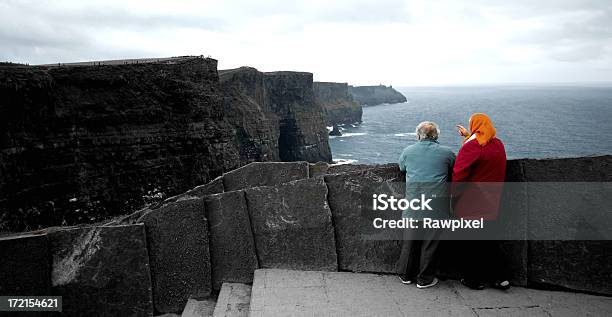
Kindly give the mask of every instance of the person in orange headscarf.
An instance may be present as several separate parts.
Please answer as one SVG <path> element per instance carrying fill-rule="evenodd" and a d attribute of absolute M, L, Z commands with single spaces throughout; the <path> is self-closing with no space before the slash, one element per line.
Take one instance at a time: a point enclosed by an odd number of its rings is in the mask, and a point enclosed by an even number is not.
<path fill-rule="evenodd" d="M 461 125 L 457 125 L 459 134 L 465 138 L 457 156 L 452 175 L 454 203 L 453 208 L 456 217 L 474 220 L 482 219 L 486 221 L 484 227 L 495 228 L 506 172 L 506 154 L 504 144 L 496 135 L 496 130 L 490 118 L 485 113 L 475 113 L 469 119 L 469 131 Z M 463 266 L 463 284 L 474 289 L 483 289 L 486 283 L 490 283 L 494 288 L 507 289 L 509 285 L 498 248 L 496 241 L 478 240 L 476 241 L 467 241 L 461 251 L 467 253 L 463 258 L 466 260 Z M 478 239 L 484 239 L 481 235 Z"/>

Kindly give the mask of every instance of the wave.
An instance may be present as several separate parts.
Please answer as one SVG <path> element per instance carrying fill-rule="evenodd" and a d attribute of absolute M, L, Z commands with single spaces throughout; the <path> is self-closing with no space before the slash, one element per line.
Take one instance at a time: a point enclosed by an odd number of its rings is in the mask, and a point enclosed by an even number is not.
<path fill-rule="evenodd" d="M 359 136 L 365 135 L 368 133 L 363 133 L 359 132 L 361 133 L 343 133 L 342 135 L 338 136 L 332 136 L 328 137 L 331 139 L 336 138 L 342 138 L 346 137 Z"/>
<path fill-rule="evenodd" d="M 394 136 L 399 137 L 412 136 L 416 136 L 416 133 L 414 132 L 409 132 L 407 133 L 398 133 L 394 134 Z"/>
<path fill-rule="evenodd" d="M 357 160 L 353 159 L 333 159 L 333 162 L 335 162 L 331 165 L 339 165 L 352 164 L 357 162 Z"/>

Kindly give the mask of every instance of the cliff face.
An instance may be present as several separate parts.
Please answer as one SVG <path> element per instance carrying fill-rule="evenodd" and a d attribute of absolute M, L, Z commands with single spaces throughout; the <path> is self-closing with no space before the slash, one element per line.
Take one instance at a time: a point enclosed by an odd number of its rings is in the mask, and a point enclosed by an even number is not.
<path fill-rule="evenodd" d="M 314 100 L 312 85 L 312 74 L 299 72 L 280 72 L 262 73 L 253 68 L 243 67 L 237 69 L 223 70 L 219 71 L 221 84 L 225 97 L 225 107 L 229 121 L 237 130 L 237 139 L 240 149 L 242 162 L 279 160 L 286 161 L 303 160 L 313 162 L 321 161 L 330 162 L 331 156 L 322 108 Z"/>
<path fill-rule="evenodd" d="M 349 93 L 348 83 L 318 82 L 313 82 L 313 88 L 317 102 L 323 107 L 326 115 L 326 123 L 329 125 L 357 123 L 362 121 L 362 107 L 358 102 L 354 101 L 352 96 Z"/>
<path fill-rule="evenodd" d="M 210 180 L 224 172 L 254 161 L 295 160 L 330 161 L 331 157 L 321 108 L 313 102 L 312 73 L 284 73 L 264 74 L 255 70 L 244 71 L 219 81 L 216 60 L 192 57 L 135 64 L 111 64 L 91 66 L 9 66 L 0 69 L 0 231 L 17 231 L 52 225 L 94 222 L 128 212 Z"/>
<path fill-rule="evenodd" d="M 313 91 L 313 77 L 311 73 L 295 72 L 271 72 L 264 74 L 264 84 L 266 95 L 266 103 L 279 118 L 280 135 L 279 140 L 279 154 L 282 161 L 290 161 L 303 160 L 311 162 L 324 161 L 331 162 L 331 150 L 329 146 L 322 107 L 315 102 Z"/>
<path fill-rule="evenodd" d="M 349 86 L 349 92 L 353 97 L 358 102 L 363 105 L 376 105 L 386 103 L 399 103 L 406 102 L 405 96 L 390 86 L 378 85 L 380 86 Z"/>
<path fill-rule="evenodd" d="M 241 165 L 256 161 L 276 161 L 280 160 L 278 144 L 280 134 L 279 119 L 271 110 L 267 104 L 264 83 L 264 74 L 253 68 L 244 67 L 237 69 L 219 71 L 220 82 L 224 97 L 224 107 L 227 120 L 236 130 L 236 141 L 239 146 L 240 152 Z"/>

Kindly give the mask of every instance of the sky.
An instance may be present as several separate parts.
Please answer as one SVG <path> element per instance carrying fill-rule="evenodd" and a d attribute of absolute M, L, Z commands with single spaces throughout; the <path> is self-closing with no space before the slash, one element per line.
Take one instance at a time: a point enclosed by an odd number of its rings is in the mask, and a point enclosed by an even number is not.
<path fill-rule="evenodd" d="M 467 1 L 335 0 L 171 1 L 140 1 L 118 0 L 90 1 L 76 0 L 54 1 L 24 1 L 2 0 L 0 4 L 0 60 L 33 64 L 131 58 L 194 55 L 209 56 L 219 61 L 219 70 L 249 65 L 263 71 L 287 70 L 312 72 L 316 81 L 348 82 L 357 85 L 380 84 L 400 86 L 458 85 L 520 83 L 599 83 L 612 82 L 612 1 L 524 0 L 489 1 L 481 0 Z"/>

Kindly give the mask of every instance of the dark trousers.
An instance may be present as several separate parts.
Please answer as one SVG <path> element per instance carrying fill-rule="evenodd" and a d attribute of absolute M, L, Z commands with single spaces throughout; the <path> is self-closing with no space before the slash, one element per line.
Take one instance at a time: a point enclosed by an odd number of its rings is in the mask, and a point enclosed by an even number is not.
<path fill-rule="evenodd" d="M 506 259 L 500 247 L 500 241 L 494 240 L 468 240 L 464 241 L 457 241 L 459 245 L 458 248 L 462 254 L 461 269 L 463 278 L 469 281 L 483 283 L 507 280 L 509 279 L 509 272 Z"/>
<path fill-rule="evenodd" d="M 411 280 L 416 280 L 418 284 L 424 285 L 432 282 L 437 272 L 437 261 L 436 252 L 439 245 L 439 237 L 443 230 L 437 229 L 405 229 L 402 244 L 400 258 L 397 265 L 397 273 Z"/>

